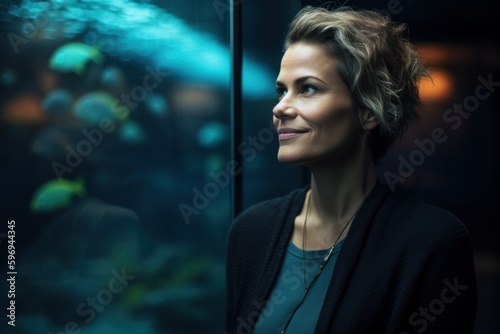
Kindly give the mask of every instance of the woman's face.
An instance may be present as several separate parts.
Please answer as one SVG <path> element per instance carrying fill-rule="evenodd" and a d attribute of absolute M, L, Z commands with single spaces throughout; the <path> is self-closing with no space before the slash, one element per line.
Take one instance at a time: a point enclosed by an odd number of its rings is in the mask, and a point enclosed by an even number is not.
<path fill-rule="evenodd" d="M 338 162 L 351 156 L 358 146 L 363 133 L 358 113 L 350 96 L 347 87 L 339 76 L 336 70 L 336 61 L 317 45 L 300 42 L 289 46 L 282 59 L 280 71 L 276 83 L 277 91 L 279 95 L 279 102 L 273 109 L 273 118 L 274 124 L 279 134 L 280 147 L 278 153 L 278 160 L 283 163 L 306 164 L 322 162 Z"/>

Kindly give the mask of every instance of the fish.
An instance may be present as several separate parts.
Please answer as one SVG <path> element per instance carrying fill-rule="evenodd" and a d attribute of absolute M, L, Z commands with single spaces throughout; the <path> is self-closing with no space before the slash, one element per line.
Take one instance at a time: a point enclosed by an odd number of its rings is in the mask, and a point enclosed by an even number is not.
<path fill-rule="evenodd" d="M 140 124 L 131 120 L 127 120 L 126 122 L 122 124 L 119 130 L 119 136 L 123 141 L 134 144 L 144 143 L 146 139 L 146 134 Z"/>
<path fill-rule="evenodd" d="M 73 114 L 78 118 L 92 125 L 98 125 L 103 119 L 118 120 L 126 120 L 130 111 L 128 107 L 124 105 L 120 105 L 119 100 L 114 98 L 111 94 L 105 91 L 94 91 L 82 95 L 75 103 L 73 109 Z"/>
<path fill-rule="evenodd" d="M 212 121 L 204 124 L 198 132 L 197 136 L 197 140 L 200 146 L 207 148 L 214 148 L 225 142 L 228 138 L 229 134 L 229 130 L 226 124 L 216 121 Z"/>
<path fill-rule="evenodd" d="M 168 103 L 166 99 L 163 95 L 156 93 L 153 92 L 149 93 L 145 101 L 146 104 L 150 113 L 155 116 L 164 116 L 168 115 L 169 111 L 169 107 Z"/>
<path fill-rule="evenodd" d="M 91 60 L 97 64 L 102 64 L 104 57 L 97 46 L 90 46 L 84 43 L 78 42 L 71 42 L 60 47 L 54 51 L 49 61 L 49 68 L 56 71 L 66 73 L 73 72 L 79 75 L 84 75 L 86 64 Z"/>
<path fill-rule="evenodd" d="M 99 79 L 100 83 L 105 87 L 111 91 L 115 91 L 119 92 L 124 90 L 125 78 L 123 72 L 116 66 L 107 66 L 101 71 Z"/>
<path fill-rule="evenodd" d="M 61 114 L 69 110 L 72 102 L 72 97 L 68 90 L 59 88 L 54 90 L 48 94 L 42 102 L 42 106 L 44 111 L 48 113 L 55 114 Z"/>
<path fill-rule="evenodd" d="M 30 206 L 31 211 L 35 213 L 48 213 L 56 211 L 60 209 L 67 208 L 71 203 L 72 198 L 76 195 L 82 197 L 86 195 L 86 190 L 84 187 L 84 179 L 81 177 L 74 181 L 67 179 L 53 179 L 46 182 L 40 186 L 34 194 L 31 201 Z"/>
<path fill-rule="evenodd" d="M 188 22 L 167 9 L 148 1 L 121 0 L 115 1 L 86 0 L 84 1 L 51 1 L 52 11 L 48 11 L 54 18 L 37 27 L 37 38 L 49 40 L 53 39 L 54 32 L 65 30 L 74 31 L 67 38 L 81 37 L 90 44 L 98 43 L 100 52 L 110 57 L 131 60 L 141 65 L 157 66 L 179 76 L 184 79 L 202 82 L 227 90 L 231 73 L 231 55 L 229 46 L 217 36 L 192 27 Z M 275 87 L 275 73 L 260 61 L 244 54 L 243 59 L 243 94 L 251 98 L 274 97 Z M 18 9 L 10 15 L 21 20 L 37 17 L 42 11 L 35 4 L 44 2 L 22 1 Z M 53 57 L 61 61 L 54 63 L 55 68 L 60 68 L 66 71 L 84 71 L 82 64 L 89 58 L 86 52 L 84 58 L 78 54 L 70 59 Z M 96 59 L 101 58 L 96 54 L 89 54 Z M 91 46 L 84 45 L 86 50 L 92 50 Z M 56 56 L 66 49 L 56 51 Z M 76 44 L 76 49 L 82 45 Z M 71 66 L 76 63 L 81 66 Z"/>
<path fill-rule="evenodd" d="M 31 146 L 32 153 L 47 160 L 53 160 L 64 159 L 64 158 L 68 152 L 65 149 L 65 147 L 74 145 L 75 141 L 75 133 L 79 133 L 74 130 L 75 129 L 58 127 L 48 127 L 43 129 L 35 135 L 35 137 Z"/>

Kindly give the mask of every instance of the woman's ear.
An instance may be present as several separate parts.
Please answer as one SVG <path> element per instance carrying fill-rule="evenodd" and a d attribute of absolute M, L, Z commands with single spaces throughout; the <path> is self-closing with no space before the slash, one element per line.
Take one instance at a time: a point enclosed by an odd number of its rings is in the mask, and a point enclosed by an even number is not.
<path fill-rule="evenodd" d="M 362 128 L 366 131 L 368 132 L 372 130 L 378 126 L 379 125 L 379 121 L 376 115 L 371 110 L 367 109 L 360 109 L 359 112 L 359 116 Z"/>

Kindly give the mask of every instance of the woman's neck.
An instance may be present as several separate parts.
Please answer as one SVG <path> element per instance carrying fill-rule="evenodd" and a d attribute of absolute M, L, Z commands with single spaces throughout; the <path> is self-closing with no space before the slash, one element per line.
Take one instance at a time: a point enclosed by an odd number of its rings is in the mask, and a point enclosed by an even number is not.
<path fill-rule="evenodd" d="M 310 167 L 311 173 L 310 210 L 309 215 L 311 224 L 316 224 L 317 226 L 334 224 L 333 229 L 337 230 L 342 227 L 355 213 L 376 182 L 377 177 L 374 171 L 372 160 L 367 156 L 361 156 L 341 165 L 316 166 Z"/>

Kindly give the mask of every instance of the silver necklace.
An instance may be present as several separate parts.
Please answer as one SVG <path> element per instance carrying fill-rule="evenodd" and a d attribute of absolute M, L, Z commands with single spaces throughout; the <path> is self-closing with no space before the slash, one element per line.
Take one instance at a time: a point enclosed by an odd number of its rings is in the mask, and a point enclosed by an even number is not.
<path fill-rule="evenodd" d="M 333 244 L 330 248 L 327 254 L 324 258 L 322 263 L 315 273 L 311 282 L 308 287 L 306 280 L 306 269 L 307 265 L 306 263 L 305 248 L 306 230 L 307 221 L 310 205 L 310 200 L 312 195 L 309 195 L 305 218 L 303 228 L 302 242 L 303 264 L 303 282 L 304 288 L 307 292 L 309 288 L 319 275 L 328 261 L 336 246 L 340 238 L 343 234 L 349 224 L 350 224 L 363 202 L 359 205 L 357 209 L 344 226 L 336 239 Z"/>
<path fill-rule="evenodd" d="M 342 235 L 347 227 L 352 221 L 366 199 L 373 189 L 376 183 L 375 182 L 368 193 L 363 199 L 353 214 L 345 225 L 342 229 L 337 238 L 333 244 L 330 248 L 327 254 L 324 258 L 322 263 L 314 275 L 308 286 L 306 283 L 306 278 L 305 280 L 306 273 L 305 246 L 305 236 L 307 219 L 310 205 L 310 198 L 312 194 L 309 195 L 303 229 L 303 238 L 302 242 L 303 260 L 304 265 L 303 280 L 305 291 L 303 296 L 301 300 L 298 304 L 294 309 L 291 315 L 288 319 L 280 334 L 284 334 L 288 327 L 293 317 L 297 311 L 303 303 L 310 290 L 325 267 L 339 240 Z"/>

